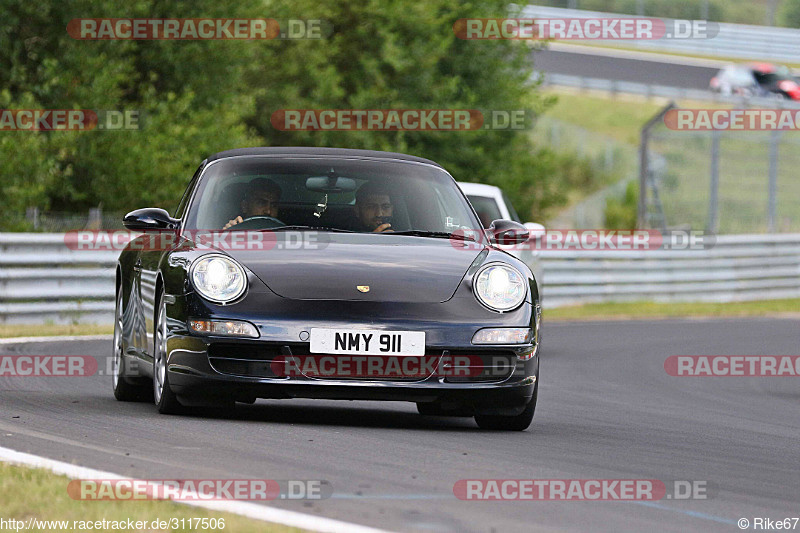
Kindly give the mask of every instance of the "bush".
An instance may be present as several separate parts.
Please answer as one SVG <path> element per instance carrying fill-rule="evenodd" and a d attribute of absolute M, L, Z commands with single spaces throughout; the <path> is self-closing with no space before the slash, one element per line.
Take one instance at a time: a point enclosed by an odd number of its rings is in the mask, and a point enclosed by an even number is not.
<path fill-rule="evenodd" d="M 638 182 L 631 181 L 626 188 L 623 198 L 609 197 L 606 202 L 605 213 L 605 227 L 608 229 L 615 229 L 619 230 L 636 228 L 639 189 Z"/>
<path fill-rule="evenodd" d="M 548 106 L 530 79 L 532 68 L 526 44 L 512 40 L 468 41 L 457 39 L 452 28 L 458 18 L 507 16 L 506 0 L 432 0 L 425 2 L 274 0 L 266 14 L 261 0 L 202 0 L 170 5 L 157 0 L 134 0 L 127 5 L 126 17 L 166 17 L 287 18 L 321 19 L 333 24 L 333 34 L 325 40 L 219 41 L 83 41 L 72 39 L 64 29 L 76 13 L 91 13 L 93 17 L 118 17 L 118 3 L 111 0 L 77 0 L 67 3 L 56 0 L 7 0 L 4 4 L 5 23 L 0 30 L 0 81 L 6 106 L 51 109 L 135 109 L 143 113 L 143 128 L 138 131 L 45 132 L 0 132 L 0 189 L 7 210 L 24 210 L 26 206 L 82 212 L 101 203 L 107 211 L 123 211 L 148 205 L 172 209 L 201 158 L 223 149 L 259 145 L 337 146 L 407 152 L 438 160 L 459 180 L 493 183 L 505 187 L 521 211 L 544 210 L 560 201 L 562 176 L 580 181 L 584 170 L 534 146 L 526 131 L 416 132 L 375 132 L 353 131 L 285 132 L 274 129 L 269 119 L 279 109 L 431 109 L 532 110 L 535 115 Z"/>

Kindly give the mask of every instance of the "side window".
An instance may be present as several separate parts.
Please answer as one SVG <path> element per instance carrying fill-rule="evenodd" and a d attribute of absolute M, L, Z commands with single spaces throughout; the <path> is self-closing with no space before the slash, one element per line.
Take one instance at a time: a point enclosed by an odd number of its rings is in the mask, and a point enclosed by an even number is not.
<path fill-rule="evenodd" d="M 502 197 L 507 207 L 510 216 L 512 220 L 521 224 L 521 220 L 514 207 L 510 200 L 504 192 L 502 192 Z"/>
<path fill-rule="evenodd" d="M 203 161 L 197 169 L 193 176 L 178 205 L 173 216 L 175 218 L 182 219 L 190 198 L 195 187 L 198 178 L 207 161 Z"/>
<path fill-rule="evenodd" d="M 498 205 L 495 199 L 491 197 L 482 196 L 468 195 L 469 200 L 478 215 L 479 218 L 484 229 L 488 228 L 493 220 L 502 218 L 502 216 Z"/>

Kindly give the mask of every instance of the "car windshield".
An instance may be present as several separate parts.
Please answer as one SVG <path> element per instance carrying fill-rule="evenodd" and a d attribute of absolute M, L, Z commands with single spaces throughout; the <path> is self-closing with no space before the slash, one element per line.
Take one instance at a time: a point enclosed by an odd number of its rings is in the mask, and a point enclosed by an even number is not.
<path fill-rule="evenodd" d="M 385 231 L 448 234 L 460 230 L 479 228 L 478 223 L 452 177 L 441 169 L 429 165 L 399 161 L 326 158 L 284 158 L 249 156 L 224 159 L 211 163 L 204 172 L 185 218 L 184 228 L 191 230 L 273 230 L 307 228 L 359 232 Z"/>
<path fill-rule="evenodd" d="M 774 84 L 786 79 L 793 79 L 791 71 L 787 67 L 780 65 L 782 66 L 776 66 L 773 70 L 767 71 L 755 71 L 754 75 L 760 84 Z"/>

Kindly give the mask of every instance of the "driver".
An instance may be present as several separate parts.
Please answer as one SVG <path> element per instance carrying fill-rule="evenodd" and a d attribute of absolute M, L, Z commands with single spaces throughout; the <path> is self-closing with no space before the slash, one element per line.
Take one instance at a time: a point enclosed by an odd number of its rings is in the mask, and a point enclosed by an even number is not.
<path fill-rule="evenodd" d="M 374 232 L 393 232 L 392 225 L 388 220 L 393 216 L 393 205 L 388 190 L 378 183 L 374 182 L 368 182 L 362 185 L 356 193 L 355 212 L 358 220 L 355 225 L 359 231 Z"/>
<path fill-rule="evenodd" d="M 280 199 L 282 191 L 280 187 L 272 180 L 265 178 L 258 178 L 249 182 L 240 204 L 242 214 L 231 220 L 222 229 L 227 229 L 242 222 L 248 218 L 260 216 L 270 217 L 278 219 L 278 203 Z"/>

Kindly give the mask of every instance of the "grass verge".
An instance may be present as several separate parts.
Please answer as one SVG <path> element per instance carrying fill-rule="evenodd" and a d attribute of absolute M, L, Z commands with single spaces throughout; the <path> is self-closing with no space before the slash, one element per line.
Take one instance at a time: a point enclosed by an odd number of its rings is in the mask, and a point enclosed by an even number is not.
<path fill-rule="evenodd" d="M 96 335 L 104 334 L 113 335 L 113 325 L 75 324 L 77 325 L 0 325 L 0 338 L 27 337 L 50 336 Z"/>
<path fill-rule="evenodd" d="M 718 233 L 757 233 L 767 231 L 768 209 L 768 179 L 770 168 L 772 133 L 759 131 L 727 131 L 720 134 L 718 207 L 719 219 Z M 650 149 L 664 164 L 660 172 L 660 197 L 668 225 L 679 225 L 700 228 L 707 226 L 709 203 L 712 134 L 702 131 L 671 131 L 661 124 L 652 129 Z M 596 134 L 611 138 L 631 148 L 619 159 L 628 169 L 620 175 L 629 175 L 638 168 L 638 156 L 635 152 L 642 125 L 659 111 L 665 102 L 619 96 L 615 97 L 564 90 L 548 89 L 547 94 L 557 96 L 557 101 L 546 115 Z M 777 162 L 776 229 L 780 232 L 800 232 L 800 205 L 795 201 L 800 192 L 800 181 L 795 179 L 796 169 L 800 163 L 800 138 L 790 132 L 778 136 Z M 731 108 L 732 104 L 713 102 L 694 102 L 681 100 L 679 106 L 685 108 Z M 582 142 L 587 144 L 593 142 L 590 134 Z"/>
<path fill-rule="evenodd" d="M 549 87 L 543 90 L 544 94 L 557 97 L 556 103 L 548 109 L 546 115 L 617 140 L 634 146 L 639 146 L 641 127 L 664 107 L 669 100 L 664 98 L 645 98 L 644 96 L 620 94 L 615 96 L 593 92 L 576 90 L 572 88 L 557 88 Z M 681 98 L 680 106 L 686 108 L 733 108 L 733 104 L 721 102 L 698 102 Z"/>
<path fill-rule="evenodd" d="M 78 501 L 71 499 L 67 492 L 68 477 L 53 474 L 45 470 L 0 463 L 0 515 L 6 522 L 10 519 L 26 522 L 31 518 L 47 521 L 68 521 L 68 527 L 52 524 L 50 528 L 42 525 L 24 531 L 66 531 L 75 530 L 74 521 L 94 522 L 102 520 L 124 522 L 130 520 L 147 522 L 148 527 L 138 531 L 193 531 L 187 519 L 204 518 L 224 519 L 225 527 L 217 530 L 237 533 L 252 532 L 282 533 L 304 531 L 299 529 L 254 520 L 236 515 L 187 506 L 167 501 Z M 152 521 L 177 519 L 179 528 L 151 528 Z M 115 531 L 137 531 L 124 528 Z M 184 523 L 180 524 L 180 519 L 186 519 Z"/>
<path fill-rule="evenodd" d="M 636 319 L 702 317 L 736 317 L 773 316 L 791 318 L 800 318 L 800 299 L 772 300 L 723 303 L 710 302 L 706 303 L 665 303 L 643 302 L 602 303 L 546 309 L 546 299 L 544 303 L 543 318 L 547 321 Z"/>

